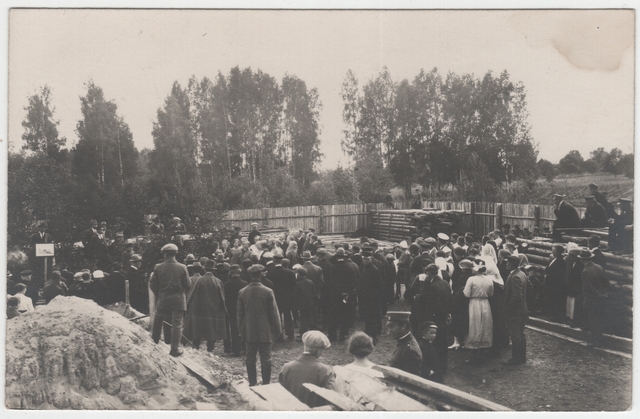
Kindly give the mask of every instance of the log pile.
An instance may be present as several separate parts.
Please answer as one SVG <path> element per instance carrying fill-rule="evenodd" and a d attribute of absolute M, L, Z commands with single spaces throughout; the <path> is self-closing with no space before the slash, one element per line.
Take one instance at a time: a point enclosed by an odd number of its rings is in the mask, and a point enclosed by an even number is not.
<path fill-rule="evenodd" d="M 616 255 L 603 251 L 607 261 L 606 275 L 611 284 L 605 309 L 605 318 L 603 322 L 603 331 L 613 335 L 632 338 L 633 320 L 633 258 Z M 544 241 L 534 240 L 518 239 L 518 243 L 528 243 L 527 257 L 533 268 L 542 273 L 550 261 L 551 250 L 553 243 Z"/>
<path fill-rule="evenodd" d="M 368 228 L 372 233 L 373 237 L 380 240 L 387 240 L 395 242 L 399 242 L 405 240 L 409 243 L 419 236 L 424 227 L 429 230 L 429 235 L 435 237 L 436 234 L 442 232 L 449 235 L 454 232 L 461 231 L 463 211 L 420 210 L 380 210 L 370 212 L 369 217 Z"/>

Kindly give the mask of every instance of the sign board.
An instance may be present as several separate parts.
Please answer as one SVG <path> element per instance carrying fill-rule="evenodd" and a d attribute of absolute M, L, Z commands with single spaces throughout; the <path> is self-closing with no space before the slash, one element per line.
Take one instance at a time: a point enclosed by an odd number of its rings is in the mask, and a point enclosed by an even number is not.
<path fill-rule="evenodd" d="M 54 243 L 42 243 L 40 244 L 36 244 L 36 257 L 53 257 L 55 252 L 54 245 Z"/>

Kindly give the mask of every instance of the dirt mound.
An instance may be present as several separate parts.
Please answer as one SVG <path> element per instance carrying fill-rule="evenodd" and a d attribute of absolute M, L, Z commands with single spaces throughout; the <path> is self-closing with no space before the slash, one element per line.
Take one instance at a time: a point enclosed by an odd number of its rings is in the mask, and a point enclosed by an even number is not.
<path fill-rule="evenodd" d="M 215 403 L 214 397 L 173 358 L 168 355 L 168 348 L 165 344 L 155 345 L 146 331 L 115 312 L 103 309 L 91 301 L 73 297 L 58 297 L 34 312 L 19 316 L 7 322 L 6 349 L 6 404 L 8 408 L 22 409 L 196 409 L 196 402 Z"/>

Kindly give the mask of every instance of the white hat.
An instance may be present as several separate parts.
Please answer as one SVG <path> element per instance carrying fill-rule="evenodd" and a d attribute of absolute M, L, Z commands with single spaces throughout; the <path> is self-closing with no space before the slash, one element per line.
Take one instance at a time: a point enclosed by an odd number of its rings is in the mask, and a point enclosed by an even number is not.
<path fill-rule="evenodd" d="M 168 243 L 161 248 L 161 252 L 163 253 L 166 251 L 173 251 L 177 252 L 178 251 L 178 247 L 174 244 L 172 243 Z"/>
<path fill-rule="evenodd" d="M 300 268 L 303 268 L 303 266 L 299 264 L 295 264 L 292 268 L 292 270 L 296 270 Z"/>
<path fill-rule="evenodd" d="M 407 249 L 408 247 L 407 241 L 404 240 L 400 242 L 398 246 L 403 249 Z"/>
<path fill-rule="evenodd" d="M 437 236 L 437 238 L 444 241 L 448 241 L 450 239 L 449 236 L 443 233 L 438 233 Z"/>
<path fill-rule="evenodd" d="M 93 278 L 96 279 L 104 278 L 105 277 L 103 271 L 101 270 L 97 270 L 93 272 Z"/>
<path fill-rule="evenodd" d="M 266 259 L 272 259 L 274 258 L 274 254 L 271 252 L 267 252 L 263 253 L 262 257 Z"/>
<path fill-rule="evenodd" d="M 252 222 L 251 225 L 252 226 L 257 226 L 260 224 L 256 222 Z"/>
<path fill-rule="evenodd" d="M 302 337 L 302 341 L 306 348 L 319 348 L 324 349 L 328 348 L 332 345 L 329 340 L 325 334 L 317 330 L 312 330 L 306 332 Z"/>
<path fill-rule="evenodd" d="M 171 220 L 174 221 L 180 221 L 182 220 L 178 217 L 175 217 Z"/>

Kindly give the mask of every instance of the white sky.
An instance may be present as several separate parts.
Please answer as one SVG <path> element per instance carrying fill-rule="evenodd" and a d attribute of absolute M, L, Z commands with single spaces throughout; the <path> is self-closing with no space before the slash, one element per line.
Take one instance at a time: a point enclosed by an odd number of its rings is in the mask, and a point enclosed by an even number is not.
<path fill-rule="evenodd" d="M 540 156 L 555 163 L 569 151 L 577 148 L 586 159 L 590 150 L 600 147 L 633 151 L 634 129 L 634 11 L 308 11 L 48 10 L 14 10 L 10 12 L 9 61 L 9 141 L 19 144 L 28 96 L 46 83 L 52 88 L 60 134 L 67 137 L 69 147 L 77 142 L 75 127 L 81 116 L 79 97 L 86 93 L 85 82 L 92 78 L 118 106 L 119 112 L 130 126 L 137 148 L 153 148 L 151 126 L 175 79 L 185 87 L 190 76 L 214 78 L 220 70 L 226 75 L 233 66 L 258 68 L 280 80 L 286 72 L 297 75 L 310 87 L 317 87 L 324 107 L 320 115 L 323 161 L 321 169 L 348 163 L 340 148 L 343 103 L 339 95 L 346 71 L 352 68 L 362 85 L 387 64 L 394 80 L 411 79 L 422 69 L 437 67 L 444 78 L 447 72 L 473 73 L 478 78 L 491 69 L 495 74 L 507 69 L 513 81 L 522 81 L 526 86 L 532 136 L 539 145 Z"/>

